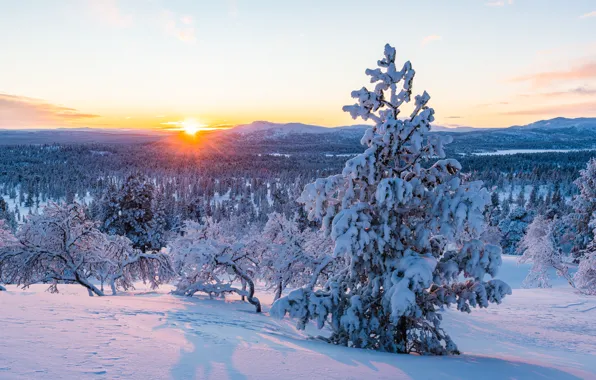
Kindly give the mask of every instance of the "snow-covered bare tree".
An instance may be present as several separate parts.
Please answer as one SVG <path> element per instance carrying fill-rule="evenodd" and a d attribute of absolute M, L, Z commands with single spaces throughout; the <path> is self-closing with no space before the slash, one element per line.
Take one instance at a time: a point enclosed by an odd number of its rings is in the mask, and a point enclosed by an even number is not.
<path fill-rule="evenodd" d="M 261 312 L 261 305 L 259 299 L 254 296 L 255 290 L 254 278 L 258 272 L 257 263 L 253 256 L 256 243 L 234 235 L 230 230 L 230 225 L 222 222 L 218 223 L 209 218 L 205 218 L 203 225 L 193 221 L 187 221 L 182 231 L 182 235 L 174 240 L 170 245 L 170 253 L 173 258 L 175 270 L 181 278 L 174 293 L 181 295 L 191 296 L 198 292 L 214 295 L 221 296 L 227 293 L 236 293 L 247 299 L 250 304 L 254 305 L 257 312 Z M 239 281 L 241 287 L 236 286 Z"/>
<path fill-rule="evenodd" d="M 520 263 L 532 263 L 532 266 L 524 282 L 524 287 L 530 287 L 535 286 L 543 288 L 550 288 L 551 286 L 548 271 L 554 267 L 558 275 L 564 278 L 574 287 L 574 283 L 568 267 L 562 260 L 562 253 L 557 247 L 553 233 L 553 228 L 555 224 L 555 220 L 550 220 L 539 214 L 528 227 L 524 236 L 520 242 L 518 249 L 522 255 L 519 260 Z"/>
<path fill-rule="evenodd" d="M 574 280 L 577 288 L 583 293 L 592 295 L 596 295 L 596 246 L 590 246 L 584 253 L 580 261 L 577 271 L 574 276 Z"/>
<path fill-rule="evenodd" d="M 268 214 L 268 220 L 259 239 L 258 257 L 261 277 L 271 289 L 275 289 L 274 301 L 280 298 L 284 290 L 288 287 L 296 288 L 309 284 L 315 269 L 325 260 L 330 250 L 324 250 L 324 243 L 315 231 L 308 230 L 300 231 L 296 221 L 276 212 Z"/>
<path fill-rule="evenodd" d="M 117 288 L 122 288 L 123 290 L 134 289 L 134 282 L 139 281 L 150 284 L 153 289 L 174 279 L 175 275 L 169 256 L 163 252 L 151 253 L 146 253 L 134 248 L 131 241 L 125 237 L 116 235 L 106 237 L 108 238 L 103 255 L 106 259 L 96 270 L 97 276 L 101 282 L 101 289 L 103 293 L 103 284 L 107 282 L 110 286 L 114 296 L 117 292 Z"/>
<path fill-rule="evenodd" d="M 453 243 L 465 229 L 470 236 L 480 236 L 483 224 L 483 212 L 491 197 L 480 182 L 465 182 L 460 176 L 461 165 L 455 159 L 445 159 L 443 144 L 448 142 L 446 137 L 429 133 L 434 111 L 426 105 L 431 97 L 425 92 L 415 97 L 412 112 L 407 116 L 400 115 L 402 104 L 410 102 L 414 72 L 409 61 L 399 69 L 395 66 L 395 49 L 386 44 L 383 60 L 378 61 L 379 68 L 366 71 L 375 87 L 373 91 L 363 88 L 352 93 L 358 103 L 343 108 L 353 116 L 373 121 L 375 125 L 366 131 L 361 141 L 367 148 L 365 152 L 347 161 L 342 174 L 321 178 L 306 186 L 299 200 L 304 204 L 311 220 L 319 220 L 335 241 L 334 256 L 345 258 L 345 265 L 337 270 L 321 289 L 301 288 L 278 300 L 272 307 L 272 314 L 281 317 L 286 314 L 299 319 L 297 328 L 304 328 L 309 320 L 315 320 L 320 329 L 327 323 L 333 328 L 329 341 L 335 344 L 400 353 L 441 354 L 458 353 L 457 347 L 441 327 L 440 309 L 453 304 L 461 311 L 469 312 L 471 307 L 486 307 L 491 303 L 500 303 L 503 297 L 511 292 L 510 286 L 499 280 L 484 281 L 485 274 L 495 276 L 501 263 L 501 248 L 475 239 L 458 246 Z"/>
<path fill-rule="evenodd" d="M 103 296 L 103 292 L 94 285 L 90 280 L 95 274 L 97 268 L 104 263 L 106 259 L 103 255 L 107 245 L 106 236 L 97 229 L 95 223 L 88 219 L 82 206 L 78 204 L 62 205 L 51 203 L 46 206 L 42 215 L 31 215 L 17 233 L 18 244 L 14 245 L 4 252 L 4 259 L 10 260 L 7 270 L 9 281 L 25 287 L 37 283 L 51 283 L 50 291 L 56 292 L 58 283 L 77 283 L 88 289 L 90 295 L 94 294 Z"/>

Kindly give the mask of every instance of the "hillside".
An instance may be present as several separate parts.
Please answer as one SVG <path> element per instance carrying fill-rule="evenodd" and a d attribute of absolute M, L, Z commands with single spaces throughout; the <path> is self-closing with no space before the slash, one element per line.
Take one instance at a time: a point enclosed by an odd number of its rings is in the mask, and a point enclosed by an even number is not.
<path fill-rule="evenodd" d="M 36 285 L 25 291 L 9 287 L 9 291 L 0 295 L 3 312 L 0 316 L 0 379 L 9 374 L 11 379 L 78 378 L 110 379 L 130 376 L 136 378 L 277 379 L 285 378 L 334 379 L 502 379 L 506 378 L 587 379 L 596 377 L 596 332 L 592 322 L 596 314 L 596 299 L 574 294 L 565 284 L 557 281 L 554 289 L 519 289 L 529 266 L 517 266 L 515 257 L 505 257 L 501 275 L 515 290 L 502 304 L 468 314 L 452 311 L 445 312 L 445 327 L 453 336 L 464 355 L 449 357 L 423 357 L 389 354 L 335 346 L 308 339 L 307 334 L 295 330 L 291 320 L 278 321 L 268 316 L 254 314 L 250 306 L 231 297 L 225 301 L 204 297 L 184 298 L 171 295 L 164 288 L 156 292 L 143 289 L 117 297 L 89 298 L 82 287 L 65 285 L 60 294 L 47 294 L 45 285 Z M 319 334 L 318 330 L 310 329 L 306 333 Z M 266 304 L 271 302 L 260 293 Z"/>

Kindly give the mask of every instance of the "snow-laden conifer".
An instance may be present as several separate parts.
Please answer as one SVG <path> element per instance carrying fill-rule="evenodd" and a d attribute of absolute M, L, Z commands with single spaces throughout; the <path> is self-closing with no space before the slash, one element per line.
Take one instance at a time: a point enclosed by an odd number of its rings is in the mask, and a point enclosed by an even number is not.
<path fill-rule="evenodd" d="M 466 230 L 470 236 L 479 236 L 483 227 L 483 212 L 491 197 L 480 182 L 465 182 L 460 177 L 461 166 L 455 159 L 446 159 L 443 147 L 449 138 L 429 133 L 434 111 L 428 107 L 429 95 L 425 92 L 412 98 L 412 84 L 415 73 L 409 61 L 400 68 L 395 65 L 395 49 L 386 44 L 383 60 L 378 61 L 379 68 L 365 71 L 375 85 L 374 91 L 364 88 L 351 93 L 358 103 L 343 108 L 354 117 L 373 121 L 375 125 L 366 131 L 361 141 L 367 150 L 347 162 L 341 174 L 319 179 L 306 186 L 299 200 L 304 204 L 311 220 L 318 220 L 335 241 L 334 256 L 344 258 L 345 265 L 337 269 L 321 289 L 305 287 L 294 291 L 274 304 L 271 313 L 280 317 L 286 314 L 298 319 L 298 327 L 303 329 L 309 320 L 315 320 L 319 328 L 329 323 L 333 332 L 328 340 L 335 344 L 393 352 L 431 354 L 458 353 L 457 347 L 442 328 L 440 310 L 452 304 L 459 310 L 469 312 L 472 307 L 486 307 L 491 303 L 499 303 L 512 289 L 500 280 L 484 281 L 485 275 L 495 276 L 501 263 L 501 248 L 475 239 L 456 244 L 456 237 Z M 401 115 L 401 107 L 412 100 L 414 104 L 410 115 Z"/>

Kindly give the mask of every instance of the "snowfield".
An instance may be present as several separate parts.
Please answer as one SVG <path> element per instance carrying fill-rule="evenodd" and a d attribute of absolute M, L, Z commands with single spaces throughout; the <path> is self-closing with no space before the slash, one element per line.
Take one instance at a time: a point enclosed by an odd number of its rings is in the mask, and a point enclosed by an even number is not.
<path fill-rule="evenodd" d="M 315 335 L 321 333 L 313 328 L 301 333 L 295 329 L 293 321 L 272 319 L 267 313 L 271 301 L 262 291 L 258 294 L 265 306 L 265 313 L 256 315 L 252 306 L 233 297 L 223 300 L 197 296 L 191 298 L 169 295 L 170 287 L 154 291 L 143 289 L 113 297 L 89 297 L 81 286 L 60 286 L 61 294 L 49 294 L 46 285 L 37 285 L 23 291 L 8 285 L 8 292 L 0 292 L 0 379 L 227 379 L 440 379 L 596 379 L 596 298 L 576 294 L 563 282 L 556 280 L 552 289 L 519 289 L 530 266 L 517 266 L 515 257 L 505 257 L 500 277 L 513 287 L 515 292 L 500 305 L 466 314 L 455 311 L 445 311 L 445 327 L 463 352 L 460 356 L 434 357 L 388 354 L 336 346 L 308 339 L 308 334 Z"/>

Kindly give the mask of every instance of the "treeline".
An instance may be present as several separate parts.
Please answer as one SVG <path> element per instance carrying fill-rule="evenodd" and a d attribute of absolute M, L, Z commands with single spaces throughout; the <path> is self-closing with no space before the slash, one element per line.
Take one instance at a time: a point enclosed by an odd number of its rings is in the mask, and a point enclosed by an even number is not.
<path fill-rule="evenodd" d="M 176 194 L 177 210 L 192 208 L 198 202 L 212 205 L 218 204 L 223 211 L 236 206 L 240 199 L 250 197 L 266 216 L 272 195 L 281 203 L 292 203 L 305 183 L 341 170 L 346 158 L 327 155 L 320 151 L 311 151 L 297 143 L 303 150 L 287 156 L 261 153 L 200 151 L 182 151 L 163 143 L 125 145 L 120 144 L 106 145 L 81 144 L 75 145 L 4 146 L 0 148 L 0 194 L 13 203 L 12 211 L 20 221 L 28 214 L 49 200 L 71 203 L 75 200 L 99 199 L 112 184 L 121 185 L 129 176 L 139 174 L 151 180 L 161 193 Z M 469 173 L 469 178 L 482 180 L 491 191 L 507 194 L 523 186 L 540 186 L 543 194 L 558 184 L 562 197 L 569 198 L 578 192 L 573 182 L 587 161 L 595 155 L 592 150 L 578 152 L 481 156 L 466 155 L 459 157 L 464 173 Z M 289 145 L 299 137 L 287 137 Z M 432 160 L 422 164 L 429 167 Z M 14 203 L 22 209 L 14 209 Z"/>

